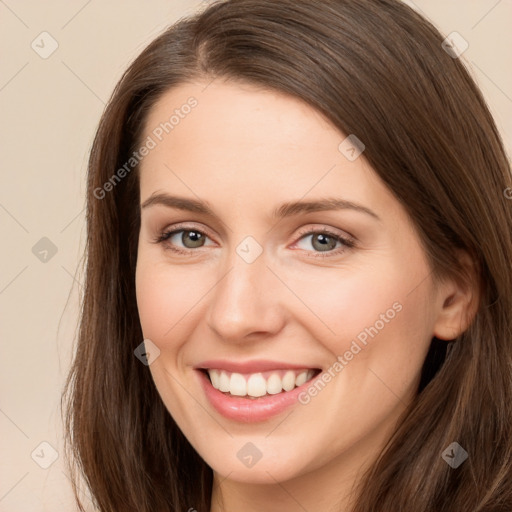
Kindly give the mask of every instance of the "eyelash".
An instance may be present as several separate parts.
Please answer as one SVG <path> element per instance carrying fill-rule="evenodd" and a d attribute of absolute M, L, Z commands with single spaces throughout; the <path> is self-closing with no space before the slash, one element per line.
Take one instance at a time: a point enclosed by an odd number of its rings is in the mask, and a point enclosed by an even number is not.
<path fill-rule="evenodd" d="M 317 230 L 311 229 L 300 232 L 298 241 L 309 235 L 322 234 L 328 236 L 341 243 L 342 247 L 334 250 L 322 252 L 320 251 L 306 251 L 309 252 L 313 252 L 312 258 L 325 258 L 337 256 L 349 249 L 355 247 L 355 242 L 353 238 L 344 237 L 331 231 L 327 228 L 315 229 Z M 196 228 L 178 225 L 171 230 L 166 230 L 159 234 L 153 242 L 157 244 L 161 244 L 165 245 L 165 249 L 168 249 L 178 254 L 184 255 L 188 255 L 197 249 L 184 249 L 173 246 L 167 243 L 170 238 L 177 233 L 190 231 L 198 233 L 205 237 L 209 237 L 206 233 Z"/>

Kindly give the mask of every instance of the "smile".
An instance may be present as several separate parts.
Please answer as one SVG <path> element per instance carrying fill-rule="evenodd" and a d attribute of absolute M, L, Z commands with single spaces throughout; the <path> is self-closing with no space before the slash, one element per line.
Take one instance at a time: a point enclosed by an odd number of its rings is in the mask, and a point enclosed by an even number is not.
<path fill-rule="evenodd" d="M 254 399 L 268 395 L 274 395 L 284 392 L 288 392 L 302 385 L 313 378 L 320 371 L 313 369 L 300 369 L 278 370 L 254 373 L 250 374 L 245 374 L 216 369 L 207 369 L 206 371 L 213 387 L 218 390 L 231 396 L 246 397 Z"/>
<path fill-rule="evenodd" d="M 300 404 L 298 397 L 311 382 L 321 373 L 321 369 L 268 361 L 236 362 L 220 361 L 206 361 L 195 368 L 201 386 L 207 400 L 215 411 L 229 420 L 244 423 L 250 423 L 266 421 L 282 413 L 290 407 Z"/>

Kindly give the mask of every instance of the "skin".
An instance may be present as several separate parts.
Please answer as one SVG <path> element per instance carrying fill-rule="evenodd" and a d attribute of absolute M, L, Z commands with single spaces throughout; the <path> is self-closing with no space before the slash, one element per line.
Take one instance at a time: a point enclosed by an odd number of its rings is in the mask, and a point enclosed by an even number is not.
<path fill-rule="evenodd" d="M 187 83 L 168 91 L 148 114 L 144 139 L 193 95 L 199 103 L 142 161 L 140 169 L 141 205 L 154 194 L 163 193 L 208 201 L 215 217 L 154 204 L 142 209 L 136 278 L 137 300 L 143 334 L 159 347 L 160 355 L 149 367 L 164 404 L 192 445 L 215 472 L 211 511 L 265 511 L 342 510 L 350 505 L 350 490 L 390 436 L 401 413 L 416 395 L 422 365 L 432 336 L 451 340 L 467 327 L 471 293 L 450 280 L 435 283 L 414 226 L 405 211 L 362 156 L 351 162 L 337 148 L 345 138 L 326 118 L 300 100 L 250 85 L 216 79 L 206 87 L 207 82 Z M 264 359 L 283 361 L 328 370 L 362 330 L 371 326 L 396 302 L 402 308 L 307 405 L 296 404 L 281 414 L 261 423 L 243 424 L 222 417 L 211 407 L 199 385 L 194 366 L 207 359 L 253 360 Z M 277 221 L 270 216 L 273 210 L 286 201 L 322 199 L 329 197 L 343 198 L 371 209 L 379 218 L 350 209 L 303 213 Z M 196 249 L 188 231 L 174 236 L 172 242 L 189 253 L 179 254 L 154 239 L 179 223 L 187 223 L 179 228 L 206 233 L 205 245 Z M 326 228 L 341 236 L 355 238 L 355 247 L 344 247 L 339 241 L 325 253 L 306 231 Z M 263 248 L 263 253 L 250 265 L 236 253 L 236 247 L 249 235 Z M 236 454 L 247 442 L 253 443 L 263 456 L 251 469 L 243 466 Z M 314 254 L 332 254 L 323 259 Z"/>

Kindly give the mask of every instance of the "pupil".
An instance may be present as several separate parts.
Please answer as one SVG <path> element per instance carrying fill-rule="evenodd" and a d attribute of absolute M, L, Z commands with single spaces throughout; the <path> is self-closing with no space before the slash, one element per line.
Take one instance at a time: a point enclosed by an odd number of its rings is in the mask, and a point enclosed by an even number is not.
<path fill-rule="evenodd" d="M 192 231 L 187 231 L 181 236 L 186 237 L 184 236 L 188 235 L 188 238 L 192 245 L 192 247 L 199 247 L 202 241 L 202 236 L 200 233 Z"/>
<path fill-rule="evenodd" d="M 332 239 L 328 235 L 322 234 L 318 234 L 316 238 L 316 241 L 320 244 L 319 247 L 315 247 L 321 251 L 324 251 L 329 249 L 333 249 L 336 244 L 336 240 Z M 315 241 L 315 237 L 313 240 Z"/>

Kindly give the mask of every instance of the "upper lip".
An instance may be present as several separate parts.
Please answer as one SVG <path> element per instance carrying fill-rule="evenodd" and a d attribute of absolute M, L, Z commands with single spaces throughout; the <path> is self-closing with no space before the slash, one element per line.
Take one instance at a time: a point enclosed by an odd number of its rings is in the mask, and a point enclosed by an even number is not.
<path fill-rule="evenodd" d="M 297 369 L 316 369 L 308 364 L 294 364 L 286 362 L 264 360 L 240 361 L 218 360 L 208 360 L 202 362 L 195 367 L 199 370 L 215 369 L 224 370 L 233 373 L 239 373 L 244 374 L 253 373 L 276 370 Z"/>

